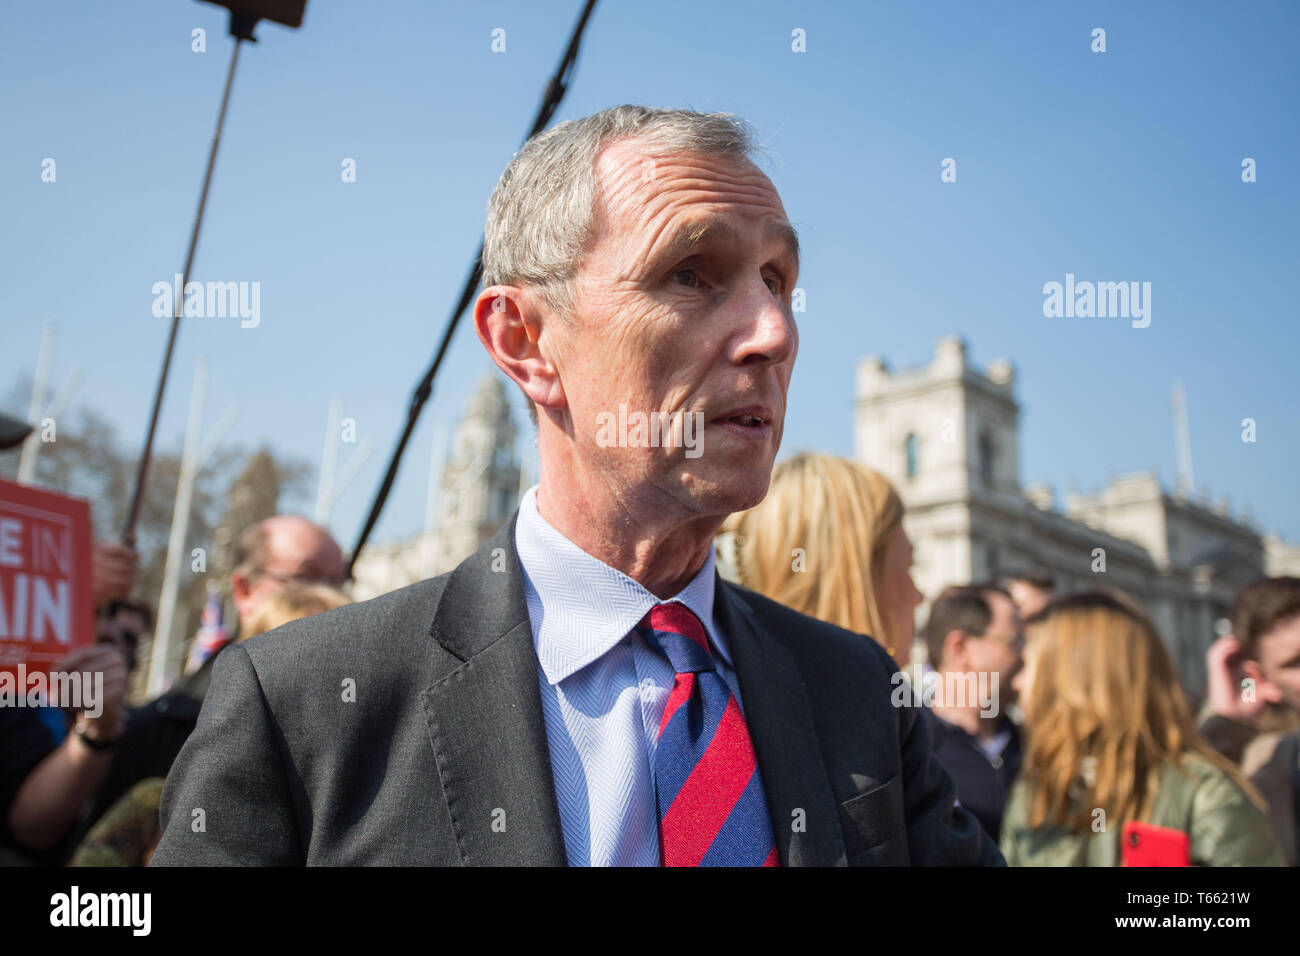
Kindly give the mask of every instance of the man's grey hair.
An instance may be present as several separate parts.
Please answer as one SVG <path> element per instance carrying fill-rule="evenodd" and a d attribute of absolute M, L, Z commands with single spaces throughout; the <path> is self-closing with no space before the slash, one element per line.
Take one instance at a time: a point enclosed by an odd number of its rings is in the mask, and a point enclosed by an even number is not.
<path fill-rule="evenodd" d="M 730 114 L 622 105 L 576 120 L 564 122 L 531 138 L 508 164 L 488 202 L 483 255 L 483 287 L 499 284 L 534 286 L 550 309 L 566 318 L 573 313 L 575 275 L 591 235 L 598 194 L 595 171 L 596 155 L 611 142 L 633 138 L 646 146 L 647 157 L 664 150 L 747 159 L 759 150 L 751 125 Z"/>
<path fill-rule="evenodd" d="M 488 202 L 483 254 L 483 286 L 510 285 L 534 287 L 550 311 L 565 319 L 573 314 L 576 273 L 592 235 L 598 192 L 594 163 L 602 148 L 618 140 L 635 139 L 646 147 L 647 159 L 666 150 L 747 160 L 760 151 L 752 125 L 730 114 L 621 105 L 575 120 L 564 122 L 529 139 L 505 169 Z M 536 407 L 529 401 L 530 418 L 537 424 Z"/>

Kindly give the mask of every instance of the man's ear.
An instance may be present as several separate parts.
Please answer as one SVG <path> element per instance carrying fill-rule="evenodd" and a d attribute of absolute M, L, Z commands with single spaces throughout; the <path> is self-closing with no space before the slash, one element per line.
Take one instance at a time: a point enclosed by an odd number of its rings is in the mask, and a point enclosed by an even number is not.
<path fill-rule="evenodd" d="M 553 337 L 547 324 L 560 321 L 537 301 L 537 297 L 521 287 L 497 285 L 484 288 L 474 306 L 475 329 L 480 340 L 497 366 L 520 387 L 529 398 L 541 408 L 562 408 L 564 404 L 563 388 L 555 365 L 548 355 L 543 343 L 549 343 Z"/>
<path fill-rule="evenodd" d="M 967 633 L 958 629 L 948 631 L 943 643 L 943 652 L 941 660 L 937 665 L 936 669 L 953 669 L 960 670 L 965 658 Z"/>
<path fill-rule="evenodd" d="M 1242 663 L 1242 673 L 1254 681 L 1257 700 L 1271 704 L 1280 704 L 1283 700 L 1282 690 L 1274 683 L 1264 676 L 1257 660 L 1251 659 L 1245 659 Z"/>

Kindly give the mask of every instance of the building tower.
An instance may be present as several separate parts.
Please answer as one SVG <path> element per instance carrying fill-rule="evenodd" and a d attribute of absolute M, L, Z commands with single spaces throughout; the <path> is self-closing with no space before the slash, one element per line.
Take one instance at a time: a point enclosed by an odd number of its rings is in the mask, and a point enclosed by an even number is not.
<path fill-rule="evenodd" d="M 1019 409 L 1013 394 L 1015 374 L 1011 363 L 998 359 L 983 374 L 968 364 L 965 341 L 954 336 L 939 341 L 930 365 L 894 373 L 875 355 L 863 359 L 858 368 L 854 456 L 887 476 L 899 492 L 907 509 L 906 528 L 916 550 L 914 576 L 929 598 L 946 584 L 992 576 L 1012 558 L 999 547 L 998 536 L 981 532 L 1023 508 L 1018 441 Z"/>
<path fill-rule="evenodd" d="M 426 521 L 426 530 L 411 539 L 368 545 L 354 566 L 353 598 L 362 601 L 451 570 L 489 539 L 514 512 L 519 498 L 520 466 L 514 451 L 516 431 L 504 388 L 496 374 L 485 375 L 471 395 L 453 437 L 451 451 L 438 476 L 431 476 L 437 484 L 430 497 L 434 519 Z M 436 459 L 431 468 L 439 471 Z"/>
<path fill-rule="evenodd" d="M 449 455 L 441 479 L 437 505 L 436 574 L 450 570 L 476 550 L 509 519 L 517 506 L 521 467 L 515 453 L 517 431 L 502 382 L 496 374 L 488 373 L 480 381 L 468 401 L 464 415 L 455 430 Z"/>
<path fill-rule="evenodd" d="M 952 336 L 940 342 L 929 365 L 892 373 L 878 357 L 866 357 L 858 367 L 855 430 L 855 457 L 887 476 L 898 490 L 907 512 L 903 523 L 914 548 L 913 580 L 931 601 L 945 586 L 992 579 L 1007 572 L 1035 572 L 1052 576 L 1060 593 L 1101 588 L 1125 590 L 1147 609 L 1170 649 L 1188 687 L 1204 686 L 1206 648 L 1238 589 L 1264 572 L 1266 547 L 1253 528 L 1229 515 L 1227 507 L 1166 493 L 1154 471 L 1113 475 L 1104 490 L 1089 494 L 1067 493 L 1063 511 L 1057 509 L 1049 484 L 1021 486 L 1015 373 L 1009 361 L 995 360 L 983 373 L 969 365 L 963 340 Z M 928 613 L 928 602 L 918 610 L 918 624 Z"/>

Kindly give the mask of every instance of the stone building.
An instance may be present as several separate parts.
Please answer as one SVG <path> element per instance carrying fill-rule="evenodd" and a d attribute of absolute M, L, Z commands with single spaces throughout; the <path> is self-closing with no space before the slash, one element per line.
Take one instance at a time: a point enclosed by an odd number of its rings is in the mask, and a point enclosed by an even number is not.
<path fill-rule="evenodd" d="M 1063 592 L 1108 585 L 1130 593 L 1150 611 L 1190 690 L 1204 687 L 1204 651 L 1220 630 L 1238 589 L 1263 574 L 1300 574 L 1300 548 L 1257 530 L 1245 516 L 1233 517 L 1224 504 L 1164 489 L 1156 473 L 1123 473 L 1094 493 L 1068 492 L 1059 507 L 1052 487 L 1043 483 L 1021 484 L 1019 416 L 1013 364 L 999 359 L 980 371 L 968 362 L 965 341 L 953 336 L 939 342 L 929 365 L 892 372 L 878 356 L 863 358 L 856 372 L 855 457 L 890 477 L 906 505 L 905 527 L 915 547 L 914 579 L 929 599 L 949 584 L 988 579 L 1003 573 L 1030 570 L 1052 575 Z M 452 569 L 491 536 L 514 512 L 522 489 L 515 428 L 501 377 L 491 373 L 479 383 L 455 432 L 426 532 L 410 539 L 370 547 L 356 565 L 355 597 L 362 600 Z M 918 609 L 918 624 L 928 614 L 928 602 Z"/>
<path fill-rule="evenodd" d="M 1132 473 L 1113 478 L 1105 488 L 1089 494 L 1070 492 L 1059 509 L 1052 488 L 1042 483 L 1021 487 L 1015 370 L 1008 360 L 995 360 L 983 372 L 970 365 L 963 339 L 950 336 L 939 343 L 929 365 L 892 372 L 878 356 L 863 358 L 856 373 L 855 457 L 885 474 L 895 484 L 906 507 L 905 527 L 915 549 L 914 576 L 918 587 L 931 599 L 946 585 L 993 578 L 1002 572 L 1031 570 L 1052 575 L 1061 591 L 1072 591 L 1101 586 L 1120 588 L 1137 598 L 1152 615 L 1189 688 L 1201 689 L 1205 678 L 1204 652 L 1220 630 L 1239 587 L 1260 576 L 1300 566 L 1300 550 L 1276 538 L 1265 539 L 1246 519 L 1232 517 L 1225 505 L 1165 491 L 1154 472 Z M 924 621 L 929 602 L 919 609 L 918 621 Z"/>
<path fill-rule="evenodd" d="M 425 532 L 410 539 L 369 546 L 354 567 L 353 596 L 360 601 L 451 570 L 493 535 L 516 509 L 520 494 L 521 465 L 516 454 L 517 430 L 500 376 L 490 373 L 483 377 L 470 397 L 453 436 L 449 454 L 437 480 L 438 489 Z"/>

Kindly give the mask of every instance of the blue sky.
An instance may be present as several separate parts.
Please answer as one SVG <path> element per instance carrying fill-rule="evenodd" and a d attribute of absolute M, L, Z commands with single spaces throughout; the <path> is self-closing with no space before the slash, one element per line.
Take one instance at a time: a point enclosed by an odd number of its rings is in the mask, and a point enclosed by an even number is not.
<path fill-rule="evenodd" d="M 696 2 L 602 0 L 589 27 L 575 82 L 557 121 L 625 102 L 734 112 L 753 122 L 775 159 L 764 163 L 801 235 L 806 302 L 783 449 L 851 454 L 854 367 L 874 352 L 901 368 L 926 362 L 942 335 L 962 333 L 978 366 L 1003 355 L 1016 363 L 1021 414 L 1021 479 L 1094 489 L 1115 473 L 1154 467 L 1171 489 L 1177 468 L 1168 394 L 1175 379 L 1186 384 L 1197 482 L 1292 540 L 1300 540 L 1300 417 L 1295 403 L 1300 145 L 1300 16 L 1294 3 Z M 411 388 L 430 358 L 481 231 L 487 195 L 525 133 L 581 2 L 311 3 L 300 32 L 265 24 L 242 55 L 193 279 L 260 281 L 261 325 L 249 330 L 229 318 L 184 323 L 160 433 L 163 446 L 179 449 L 195 361 L 211 361 L 208 425 L 232 399 L 245 405 L 232 439 L 317 462 L 331 394 L 377 449 L 335 509 L 332 528 L 346 548 L 354 540 L 404 415 Z M 59 324 L 55 380 L 81 365 L 87 376 L 80 395 L 113 421 L 132 448 L 141 440 L 168 320 L 153 317 L 151 285 L 180 271 L 229 54 L 223 10 L 189 0 L 101 3 L 13 4 L 0 37 L 0 262 L 0 385 L 31 373 L 44 320 Z M 469 391 L 490 365 L 468 322 L 461 326 L 376 538 L 406 536 L 421 528 L 432 427 L 453 425 Z M 1042 286 L 1070 272 L 1080 279 L 1151 282 L 1152 325 L 1135 330 L 1125 320 L 1044 318 Z M 944 157 L 957 160 L 957 183 L 939 182 Z M 1256 159 L 1258 182 L 1241 182 L 1242 157 Z M 191 30 L 207 29 L 207 53 L 191 52 Z M 343 158 L 357 160 L 357 183 L 340 182 Z M 1244 417 L 1257 420 L 1257 443 L 1240 441 Z M 1090 51 L 1092 28 L 1106 29 L 1106 53 Z M 43 158 L 57 160 L 57 182 L 41 183 Z M 807 53 L 791 52 L 792 29 L 806 30 Z M 506 53 L 490 51 L 494 27 L 506 29 Z"/>

